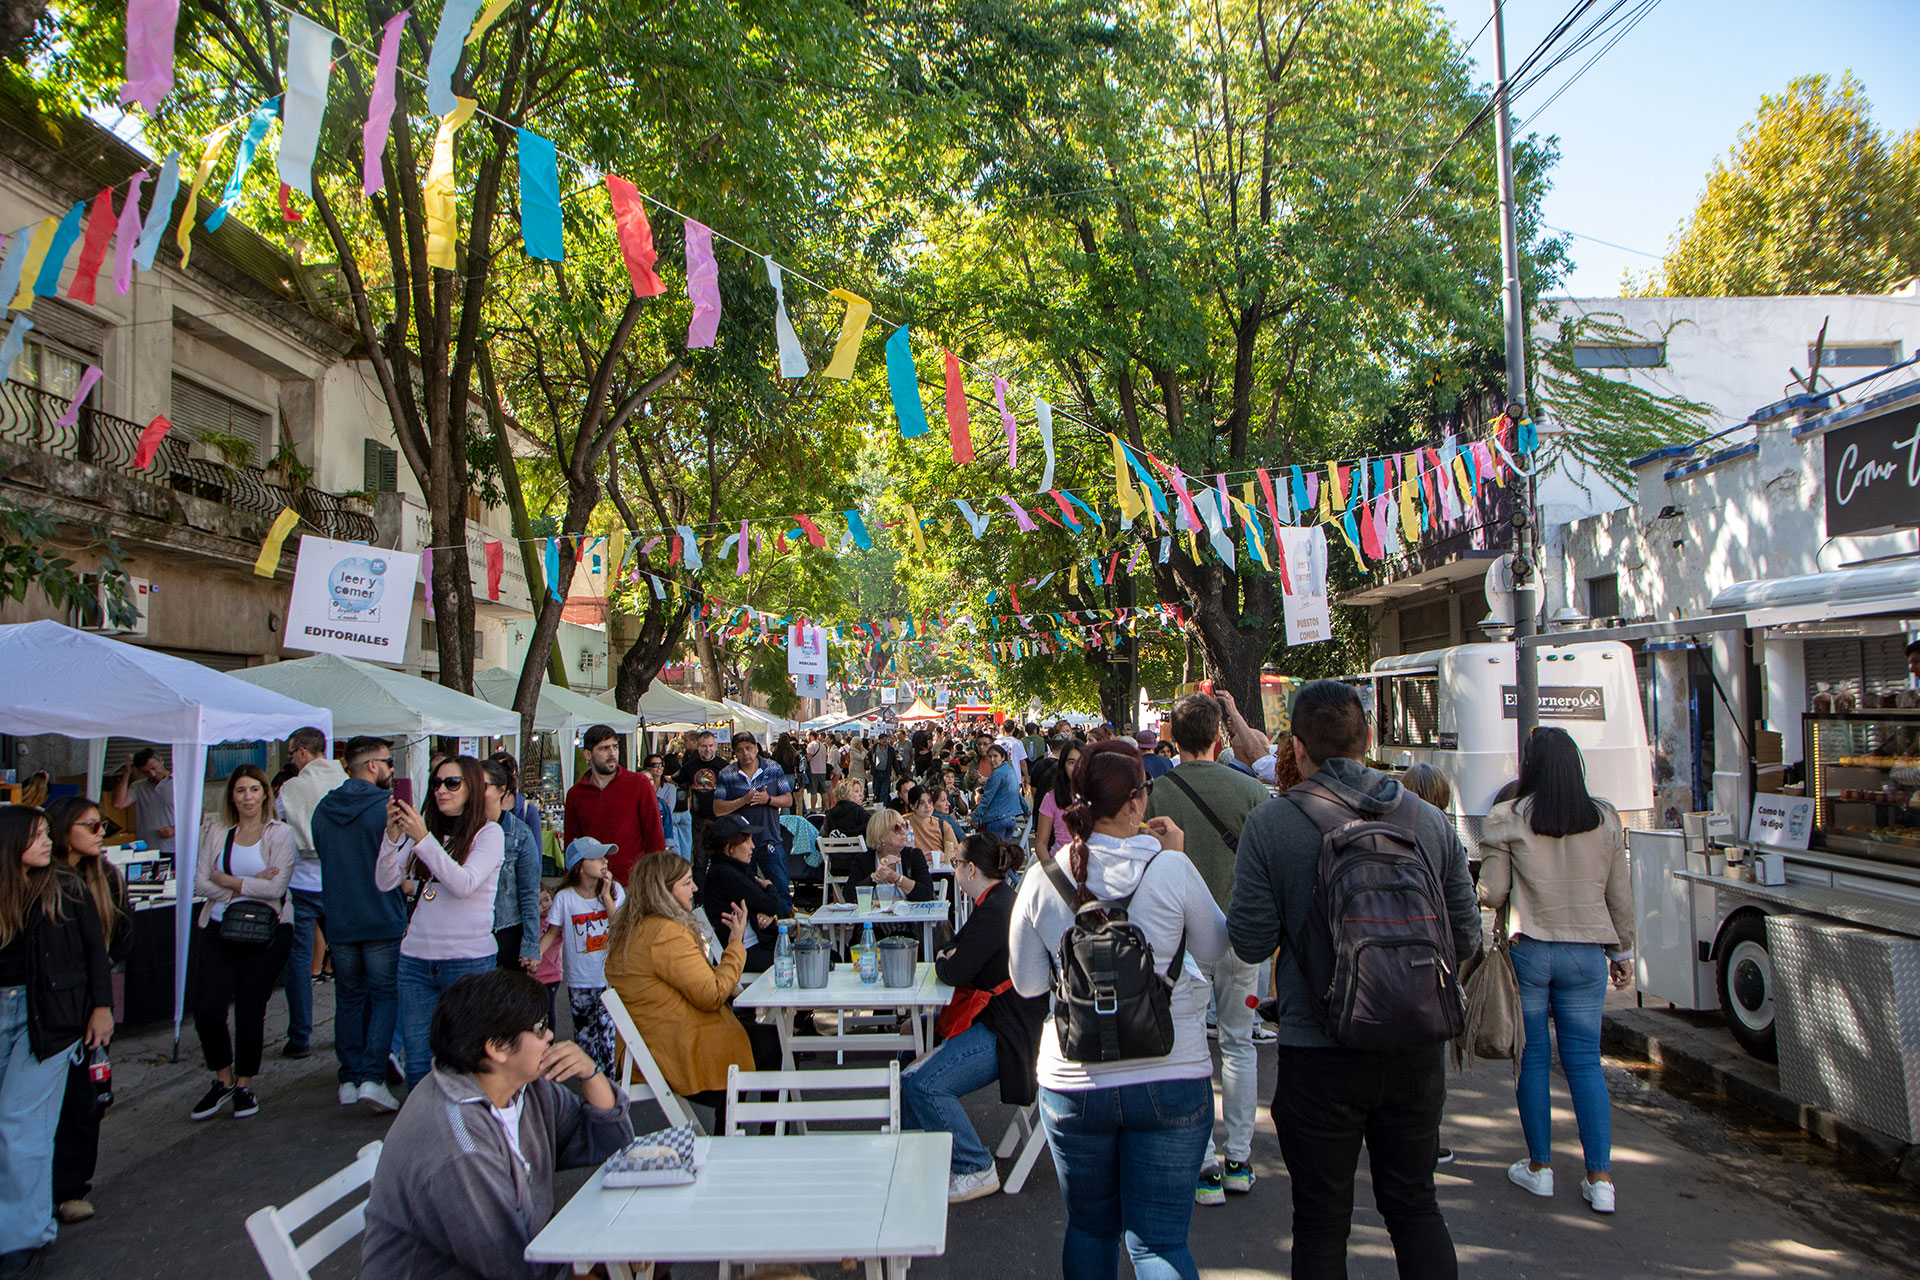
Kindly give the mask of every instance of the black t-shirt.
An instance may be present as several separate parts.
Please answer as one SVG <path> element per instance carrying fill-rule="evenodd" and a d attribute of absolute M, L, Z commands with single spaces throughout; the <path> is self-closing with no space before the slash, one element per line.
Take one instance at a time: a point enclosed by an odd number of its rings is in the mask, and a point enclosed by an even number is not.
<path fill-rule="evenodd" d="M 719 776 L 726 763 L 716 755 L 712 760 L 704 760 L 696 753 L 685 757 L 679 771 L 675 776 L 675 783 L 678 790 L 675 812 L 685 812 L 690 811 L 695 818 L 708 821 L 714 817 L 713 798 Z"/>

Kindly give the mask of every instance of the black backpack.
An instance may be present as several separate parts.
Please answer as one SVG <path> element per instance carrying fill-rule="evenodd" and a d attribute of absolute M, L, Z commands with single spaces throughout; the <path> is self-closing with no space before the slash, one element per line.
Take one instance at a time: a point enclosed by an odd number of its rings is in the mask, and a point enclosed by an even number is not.
<path fill-rule="evenodd" d="M 1419 800 L 1408 791 L 1383 819 L 1363 819 L 1322 783 L 1307 780 L 1283 793 L 1324 834 L 1304 939 L 1287 937 L 1326 1035 L 1340 1046 L 1365 1050 L 1401 1050 L 1453 1040 L 1464 1031 L 1464 1007 L 1438 855 L 1421 845 L 1414 828 Z"/>
<path fill-rule="evenodd" d="M 1050 956 L 1053 994 L 1052 1009 L 1061 1056 L 1070 1062 L 1097 1063 L 1163 1057 L 1172 1051 L 1175 1034 L 1171 1010 L 1171 992 L 1184 960 L 1184 930 L 1170 966 L 1162 974 L 1145 935 L 1127 919 L 1127 910 L 1157 855 L 1147 861 L 1134 893 L 1110 902 L 1093 901 L 1076 907 L 1077 889 L 1051 856 L 1039 863 L 1058 892 L 1075 911 L 1074 920 L 1060 940 L 1057 958 Z"/>

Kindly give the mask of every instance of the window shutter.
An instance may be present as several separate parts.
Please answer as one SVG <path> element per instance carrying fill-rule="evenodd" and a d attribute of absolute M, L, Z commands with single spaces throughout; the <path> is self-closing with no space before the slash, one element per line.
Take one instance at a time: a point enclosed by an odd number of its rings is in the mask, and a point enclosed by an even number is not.
<path fill-rule="evenodd" d="M 268 414 L 229 396 L 176 375 L 171 382 L 172 401 L 170 418 L 190 437 L 202 431 L 216 431 L 246 439 L 252 447 L 252 465 L 264 465 L 267 460 L 267 446 L 271 420 Z"/>
<path fill-rule="evenodd" d="M 363 441 L 363 489 L 370 493 L 397 492 L 397 450 L 386 447 L 371 438 Z"/>

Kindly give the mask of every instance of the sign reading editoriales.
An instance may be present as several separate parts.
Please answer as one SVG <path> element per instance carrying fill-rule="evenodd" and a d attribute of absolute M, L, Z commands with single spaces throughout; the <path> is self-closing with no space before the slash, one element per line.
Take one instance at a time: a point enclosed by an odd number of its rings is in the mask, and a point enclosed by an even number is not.
<path fill-rule="evenodd" d="M 1808 849 L 1813 818 L 1813 800 L 1806 797 L 1766 794 L 1757 794 L 1754 799 L 1747 839 L 1753 843 L 1803 851 Z"/>
<path fill-rule="evenodd" d="M 1606 717 L 1603 688 L 1589 686 L 1539 686 L 1539 719 L 1586 720 L 1604 721 Z M 1517 687 L 1503 685 L 1503 719 L 1517 719 Z"/>
<path fill-rule="evenodd" d="M 405 660 L 419 555 L 304 535 L 299 546 L 284 641 L 286 648 L 336 654 L 398 666 Z"/>
<path fill-rule="evenodd" d="M 1826 536 L 1831 537 L 1920 526 L 1920 405 L 1869 417 L 1837 427 L 1823 435 Z"/>

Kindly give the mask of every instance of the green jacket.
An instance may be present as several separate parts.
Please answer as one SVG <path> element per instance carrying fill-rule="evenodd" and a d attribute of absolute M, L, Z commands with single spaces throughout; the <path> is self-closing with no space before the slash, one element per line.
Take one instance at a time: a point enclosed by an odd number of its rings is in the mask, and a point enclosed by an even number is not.
<path fill-rule="evenodd" d="M 1266 787 L 1244 773 L 1213 761 L 1185 762 L 1155 782 L 1146 816 L 1171 818 L 1184 832 L 1184 851 L 1200 872 L 1217 903 L 1224 910 L 1232 895 L 1235 852 L 1212 823 L 1171 779 L 1177 777 L 1188 785 L 1237 839 L 1249 813 L 1272 797 Z"/>

